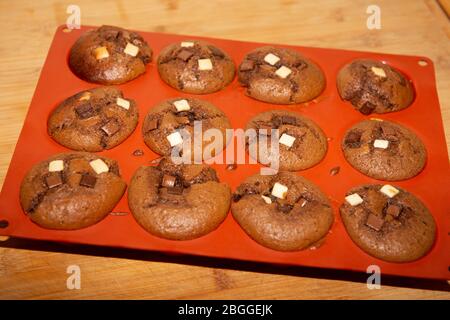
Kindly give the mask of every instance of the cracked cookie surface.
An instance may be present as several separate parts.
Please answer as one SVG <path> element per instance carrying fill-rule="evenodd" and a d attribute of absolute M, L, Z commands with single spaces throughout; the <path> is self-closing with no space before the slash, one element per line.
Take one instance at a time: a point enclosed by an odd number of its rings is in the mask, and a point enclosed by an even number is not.
<path fill-rule="evenodd" d="M 228 54 L 221 49 L 207 42 L 198 40 L 186 40 L 186 41 L 172 44 L 163 49 L 158 57 L 157 63 L 159 73 L 163 81 L 172 87 L 180 91 L 196 94 L 203 94 L 212 93 L 221 90 L 233 80 L 235 73 L 235 67 L 234 63 Z"/>
<path fill-rule="evenodd" d="M 167 99 L 151 109 L 145 118 L 142 129 L 145 144 L 155 152 L 162 155 L 171 155 L 173 147 L 169 141 L 168 136 L 176 132 L 183 131 L 190 134 L 191 143 L 191 147 L 189 151 L 193 160 L 195 156 L 202 155 L 204 150 L 210 143 L 209 141 L 205 142 L 202 139 L 204 132 L 209 129 L 217 129 L 220 133 L 222 137 L 222 143 L 217 145 L 222 147 L 211 150 L 212 156 L 216 155 L 224 149 L 231 136 L 226 134 L 226 130 L 231 128 L 230 121 L 222 111 L 208 101 L 190 98 L 180 98 Z M 177 101 L 183 101 L 190 108 L 179 112 L 175 105 Z M 194 131 L 194 122 L 201 122 L 201 131 Z M 202 141 L 198 149 L 194 145 L 194 141 Z M 207 154 L 204 160 L 211 158 Z"/>
<path fill-rule="evenodd" d="M 337 87 L 341 98 L 350 102 L 354 108 L 365 115 L 373 113 L 386 113 L 401 110 L 409 106 L 414 101 L 414 91 L 410 81 L 396 69 L 379 61 L 364 59 L 356 60 L 345 66 L 339 72 L 337 78 Z"/>
<path fill-rule="evenodd" d="M 326 153 L 328 145 L 326 136 L 319 126 L 309 119 L 294 112 L 286 111 L 274 110 L 261 113 L 252 118 L 247 125 L 245 129 L 255 129 L 258 133 L 262 134 L 261 129 L 266 129 L 265 133 L 267 141 L 266 157 L 270 153 L 271 143 L 271 129 L 278 129 L 280 138 L 285 134 L 296 139 L 291 146 L 279 143 L 279 168 L 282 170 L 294 171 L 306 169 L 315 165 L 322 160 Z M 259 138 L 249 141 L 249 143 L 258 142 Z M 260 155 L 258 150 L 258 156 Z"/>
<path fill-rule="evenodd" d="M 168 158 L 163 158 L 156 167 L 143 166 L 138 169 L 131 180 L 128 195 L 129 206 L 135 218 L 142 227 L 149 232 L 159 237 L 175 240 L 187 240 L 200 237 L 216 229 L 226 217 L 230 204 L 231 191 L 228 185 L 220 182 L 214 169 L 204 164 L 176 165 Z"/>
<path fill-rule="evenodd" d="M 239 67 L 238 72 L 239 83 L 246 88 L 246 94 L 255 99 L 269 103 L 280 104 L 293 104 L 305 102 L 313 99 L 321 94 L 325 87 L 325 76 L 319 67 L 312 61 L 293 50 L 268 46 L 264 46 L 256 49 L 246 55 Z"/>
<path fill-rule="evenodd" d="M 307 248 L 325 237 L 332 225 L 334 218 L 331 206 L 328 199 L 315 184 L 302 177 L 290 172 L 280 172 L 275 175 L 253 175 L 244 180 L 234 193 L 231 207 L 233 216 L 248 235 L 261 245 L 279 251 L 295 251 Z M 273 196 L 273 190 L 276 182 L 288 188 L 283 199 Z"/>
<path fill-rule="evenodd" d="M 75 152 L 57 154 L 33 166 L 23 179 L 20 190 L 20 202 L 24 211 L 32 221 L 44 228 L 52 229 L 71 230 L 85 228 L 102 220 L 115 206 L 122 196 L 127 186 L 120 175 L 119 168 L 117 161 L 85 152 Z M 106 172 L 97 173 L 91 165 L 92 160 L 97 166 L 100 159 L 101 167 L 107 168 Z M 60 166 L 56 171 L 52 167 L 55 162 Z"/>
<path fill-rule="evenodd" d="M 398 124 L 388 121 L 364 120 L 351 127 L 345 134 L 341 145 L 345 158 L 355 169 L 372 178 L 391 181 L 403 180 L 411 178 L 418 174 L 422 170 L 426 163 L 427 156 L 425 147 L 421 140 L 410 130 Z M 384 142 L 385 145 L 378 147 L 376 145 L 376 140 Z"/>
<path fill-rule="evenodd" d="M 66 147 L 74 150 L 81 151 L 97 152 L 115 147 L 126 139 L 135 130 L 138 120 L 138 108 L 133 100 L 125 98 L 119 89 L 112 87 L 101 87 L 80 92 L 66 99 L 56 108 L 52 112 L 47 121 L 47 130 L 49 135 L 56 141 Z"/>
<path fill-rule="evenodd" d="M 392 262 L 406 262 L 416 260 L 425 255 L 431 248 L 434 242 L 436 230 L 434 219 L 424 204 L 412 194 L 403 189 L 395 186 L 399 193 L 391 198 L 380 191 L 382 185 L 371 184 L 355 187 L 348 191 L 345 195 L 358 194 L 362 199 L 362 203 L 353 206 L 344 201 L 340 208 L 340 214 L 347 232 L 353 241 L 365 252 L 379 259 Z"/>
<path fill-rule="evenodd" d="M 69 55 L 69 65 L 72 71 L 79 77 L 87 81 L 107 85 L 124 83 L 132 80 L 145 72 L 146 66 L 152 59 L 152 50 L 145 41 L 138 33 L 112 26 L 104 26 L 87 32 L 80 36 L 71 49 Z"/>

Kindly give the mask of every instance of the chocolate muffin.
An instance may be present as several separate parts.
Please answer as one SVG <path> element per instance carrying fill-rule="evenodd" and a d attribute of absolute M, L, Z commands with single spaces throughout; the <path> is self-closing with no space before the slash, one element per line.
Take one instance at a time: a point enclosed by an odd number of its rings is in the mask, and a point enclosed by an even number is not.
<path fill-rule="evenodd" d="M 141 36 L 135 32 L 112 26 L 104 26 L 84 33 L 75 43 L 70 50 L 69 59 L 69 65 L 72 71 L 79 77 L 87 81 L 107 85 L 124 83 L 134 79 L 145 72 L 146 66 L 152 59 L 152 50 Z"/>
<path fill-rule="evenodd" d="M 246 94 L 255 99 L 269 103 L 280 104 L 293 104 L 305 102 L 313 99 L 321 94 L 325 87 L 325 77 L 322 71 L 314 62 L 295 51 L 290 49 L 271 47 L 273 46 L 265 46 L 256 49 L 247 54 L 240 65 L 238 71 L 238 77 L 240 82 L 246 89 Z"/>
<path fill-rule="evenodd" d="M 379 61 L 364 59 L 358 59 L 348 64 L 341 69 L 337 77 L 337 88 L 342 99 L 350 101 L 354 108 L 365 115 L 373 113 L 386 113 L 400 110 L 409 106 L 414 101 L 414 91 L 410 82 L 401 72 L 390 66 Z"/>
<path fill-rule="evenodd" d="M 66 99 L 57 107 L 53 110 L 48 119 L 47 126 L 48 134 L 57 142 L 66 147 L 74 150 L 96 152 L 115 147 L 126 139 L 135 130 L 138 120 L 138 108 L 133 100 L 124 98 L 123 94 L 119 89 L 111 87 L 101 87 L 80 92 Z"/>
<path fill-rule="evenodd" d="M 188 165 L 182 164 L 176 165 L 168 158 L 163 158 L 156 167 L 140 167 L 132 178 L 128 194 L 129 207 L 138 223 L 151 234 L 164 238 L 174 240 L 187 240 L 197 238 L 207 234 L 216 229 L 226 217 L 230 204 L 231 192 L 229 186 L 219 182 L 215 170 L 207 165 L 201 164 Z"/>
<path fill-rule="evenodd" d="M 158 154 L 165 155 L 171 155 L 174 148 L 180 148 L 185 144 L 191 145 L 180 152 L 175 153 L 188 157 L 190 157 L 182 152 L 189 152 L 191 159 L 196 159 L 200 161 L 209 159 L 222 151 L 231 138 L 231 134 L 227 134 L 226 129 L 232 128 L 229 120 L 222 111 L 209 102 L 191 98 L 180 98 L 167 99 L 150 110 L 145 119 L 142 130 L 144 141 L 148 147 Z M 204 149 L 208 146 L 212 147 L 211 142 L 202 140 L 204 132 L 210 129 L 216 129 L 221 135 L 223 141 L 217 141 L 219 148 L 212 148 L 211 156 L 206 154 L 202 160 Z M 201 125 L 201 130 L 194 131 L 194 124 Z M 193 144 L 196 141 L 203 141 L 197 145 Z M 184 140 L 190 137 L 190 144 L 188 140 Z"/>
<path fill-rule="evenodd" d="M 196 94 L 203 94 L 212 93 L 221 90 L 233 80 L 235 73 L 235 67 L 234 63 L 227 53 L 215 46 L 204 41 L 196 40 L 187 40 L 182 42 L 172 44 L 162 50 L 157 60 L 158 70 L 161 77 L 167 84 L 176 89 L 184 92 Z"/>
<path fill-rule="evenodd" d="M 425 165 L 427 156 L 425 147 L 421 140 L 410 130 L 398 124 L 389 121 L 373 120 L 363 120 L 352 127 L 346 132 L 342 143 L 342 147 L 345 158 L 355 169 L 372 178 L 391 181 L 404 180 L 413 177 L 419 173 Z"/>
<path fill-rule="evenodd" d="M 23 179 L 20 189 L 20 202 L 23 209 L 30 219 L 41 227 L 50 229 L 73 230 L 88 227 L 100 221 L 111 212 L 122 196 L 126 188 L 126 184 L 120 175 L 119 168 L 117 161 L 85 152 L 77 152 L 75 153 L 63 153 L 55 155 L 33 166 Z"/>
<path fill-rule="evenodd" d="M 255 129 L 258 135 L 255 139 L 248 138 L 248 145 L 250 146 L 255 143 L 261 142 L 260 136 L 267 139 L 267 147 L 265 150 L 265 157 L 269 157 L 272 145 L 271 140 L 274 128 L 278 130 L 279 144 L 279 167 L 281 170 L 294 171 L 306 169 L 315 165 L 323 159 L 327 150 L 327 139 L 320 127 L 311 120 L 296 113 L 288 111 L 274 110 L 258 114 L 250 120 L 245 129 Z M 255 149 L 259 161 L 260 151 L 257 144 Z"/>
<path fill-rule="evenodd" d="M 329 201 L 319 188 L 306 179 L 290 172 L 280 172 L 275 175 L 254 175 L 244 180 L 234 193 L 231 207 L 233 216 L 248 235 L 261 245 L 279 251 L 295 251 L 307 248 L 325 237 L 332 225 L 334 219 L 332 209 Z"/>
<path fill-rule="evenodd" d="M 412 194 L 396 186 L 371 184 L 355 187 L 346 193 L 346 199 L 339 209 L 345 227 L 352 240 L 365 252 L 377 258 L 391 262 L 407 262 L 419 259 L 427 253 L 434 243 L 436 228 L 433 217 L 423 203 Z"/>

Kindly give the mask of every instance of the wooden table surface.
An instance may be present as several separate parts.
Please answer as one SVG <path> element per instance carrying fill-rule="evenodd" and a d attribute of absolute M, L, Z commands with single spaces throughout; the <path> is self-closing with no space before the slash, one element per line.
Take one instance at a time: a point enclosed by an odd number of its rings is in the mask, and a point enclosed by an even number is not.
<path fill-rule="evenodd" d="M 94 1 L 90 0 L 64 1 L 0 1 L 0 115 L 0 181 L 3 182 L 20 130 L 56 27 L 66 22 L 68 4 L 75 3 L 81 7 L 81 23 L 89 25 L 111 24 L 139 30 L 189 34 L 231 39 L 371 51 L 428 56 L 435 62 L 439 97 L 446 130 L 447 146 L 450 140 L 450 23 L 441 7 L 435 0 L 373 1 L 301 1 L 291 0 L 213 1 L 191 0 Z M 173 256 L 151 253 L 33 242 L 15 239 L 0 242 L 0 298 L 27 299 L 105 299 L 109 298 L 154 299 L 314 299 L 353 299 L 414 299 L 450 299 L 449 283 L 383 277 L 381 290 L 368 290 L 364 275 L 341 272 L 299 268 L 286 268 Z M 376 2 L 381 8 L 381 30 L 368 30 L 366 26 L 367 6 Z M 66 286 L 67 275 L 66 270 L 69 265 L 78 265 L 81 270 L 81 290 L 68 290 Z"/>

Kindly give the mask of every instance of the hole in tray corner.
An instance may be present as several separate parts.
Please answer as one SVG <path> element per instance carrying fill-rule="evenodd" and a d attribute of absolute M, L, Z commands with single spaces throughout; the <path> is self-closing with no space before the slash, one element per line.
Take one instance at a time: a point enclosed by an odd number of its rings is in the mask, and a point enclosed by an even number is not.
<path fill-rule="evenodd" d="M 0 220 L 0 228 L 3 229 L 7 228 L 9 225 L 9 221 L 7 220 Z"/>
<path fill-rule="evenodd" d="M 418 60 L 418 62 L 417 62 L 419 66 L 423 67 L 428 66 L 428 62 L 426 60 L 420 59 L 422 60 Z"/>

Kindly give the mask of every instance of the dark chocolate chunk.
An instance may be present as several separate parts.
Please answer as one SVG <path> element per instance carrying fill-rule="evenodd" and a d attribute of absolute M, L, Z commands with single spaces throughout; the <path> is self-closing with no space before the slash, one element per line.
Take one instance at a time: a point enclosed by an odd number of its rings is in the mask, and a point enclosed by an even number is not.
<path fill-rule="evenodd" d="M 396 218 L 401 214 L 402 208 L 400 206 L 393 204 L 388 204 L 385 208 L 385 213 L 392 216 L 392 217 Z"/>
<path fill-rule="evenodd" d="M 292 210 L 293 206 L 288 204 L 279 204 L 277 207 L 279 211 L 283 212 L 284 213 L 288 213 Z"/>
<path fill-rule="evenodd" d="M 282 116 L 281 120 L 282 122 L 282 124 L 295 125 L 297 121 L 295 117 L 289 116 Z"/>
<path fill-rule="evenodd" d="M 82 186 L 90 188 L 94 188 L 97 180 L 97 178 L 89 174 L 83 174 L 80 180 L 79 185 Z"/>
<path fill-rule="evenodd" d="M 94 116 L 95 112 L 95 111 L 90 102 L 86 102 L 74 108 L 77 115 L 80 119 L 86 119 L 91 117 Z"/>
<path fill-rule="evenodd" d="M 358 147 L 360 144 L 361 137 L 361 133 L 356 131 L 350 131 L 347 135 L 344 142 L 347 146 L 354 147 Z"/>
<path fill-rule="evenodd" d="M 244 60 L 241 64 L 239 69 L 241 70 L 239 71 L 248 71 L 253 70 L 255 66 L 254 61 L 250 60 Z"/>
<path fill-rule="evenodd" d="M 220 58 L 224 58 L 225 56 L 223 52 L 219 49 L 213 46 L 208 46 L 208 47 L 212 54 L 213 55 Z"/>
<path fill-rule="evenodd" d="M 60 173 L 58 172 L 54 172 L 56 173 L 52 173 L 45 178 L 45 182 L 48 188 L 51 189 L 59 186 L 63 184 L 62 178 Z"/>
<path fill-rule="evenodd" d="M 186 50 L 182 50 L 177 54 L 177 58 L 178 58 L 186 62 L 187 61 L 193 56 L 193 53 L 190 51 Z"/>
<path fill-rule="evenodd" d="M 177 179 L 175 176 L 167 175 L 169 174 L 164 174 L 161 184 L 163 188 L 164 187 L 170 188 L 175 186 Z"/>
<path fill-rule="evenodd" d="M 362 114 L 367 115 L 371 114 L 373 110 L 374 110 L 376 106 L 370 102 L 368 102 L 368 101 L 364 103 L 359 110 Z"/>
<path fill-rule="evenodd" d="M 118 121 L 115 119 L 110 119 L 106 124 L 101 127 L 101 130 L 107 134 L 108 136 L 112 136 L 120 130 L 120 127 Z"/>
<path fill-rule="evenodd" d="M 366 223 L 366 225 L 376 231 L 380 231 L 384 223 L 384 220 L 376 215 L 371 213 L 368 216 Z"/>
<path fill-rule="evenodd" d="M 154 130 L 158 128 L 158 121 L 157 119 L 153 119 L 147 122 L 146 130 L 147 132 L 150 131 Z"/>
<path fill-rule="evenodd" d="M 333 167 L 330 171 L 330 175 L 332 176 L 336 175 L 340 172 L 340 168 L 338 165 L 337 167 Z"/>
<path fill-rule="evenodd" d="M 183 193 L 183 186 L 173 186 L 175 187 L 171 187 L 167 188 L 167 191 L 169 194 L 180 195 Z"/>
<path fill-rule="evenodd" d="M 242 195 L 236 193 L 234 194 L 233 194 L 232 198 L 233 202 L 238 202 L 242 197 Z"/>

